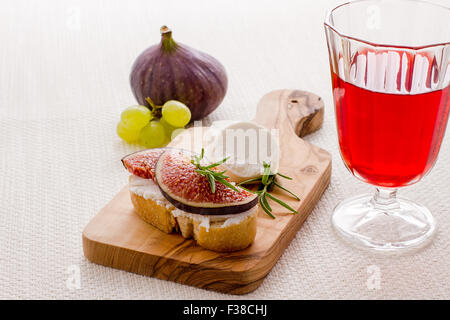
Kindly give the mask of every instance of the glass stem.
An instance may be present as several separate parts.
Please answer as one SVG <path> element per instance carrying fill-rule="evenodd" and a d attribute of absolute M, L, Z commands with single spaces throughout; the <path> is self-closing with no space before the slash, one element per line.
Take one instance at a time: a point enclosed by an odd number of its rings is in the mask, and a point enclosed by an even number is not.
<path fill-rule="evenodd" d="M 387 214 L 389 213 L 389 210 L 396 209 L 400 207 L 399 203 L 397 199 L 397 189 L 395 188 L 396 189 L 381 188 L 377 187 L 374 195 L 371 201 L 372 205 L 377 209 L 382 210 Z"/>

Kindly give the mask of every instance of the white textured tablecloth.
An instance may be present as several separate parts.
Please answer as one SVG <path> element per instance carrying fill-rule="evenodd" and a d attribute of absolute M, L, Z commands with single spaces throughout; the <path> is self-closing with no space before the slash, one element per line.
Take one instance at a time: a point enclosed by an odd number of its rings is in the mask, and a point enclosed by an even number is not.
<path fill-rule="evenodd" d="M 413 255 L 386 258 L 369 255 L 345 245 L 334 236 L 330 223 L 331 210 L 341 200 L 354 194 L 373 190 L 354 178 L 345 168 L 339 156 L 332 103 L 327 51 L 322 22 L 327 9 L 340 1 L 143 1 L 9 1 L 1 1 L 0 18 L 0 298 L 129 298 L 133 299 L 272 298 L 288 299 L 331 298 L 450 298 L 450 135 L 445 136 L 438 162 L 431 173 L 421 183 L 401 190 L 401 194 L 429 206 L 439 223 L 439 232 L 430 246 Z M 164 23 L 173 28 L 174 39 L 212 54 L 226 66 L 229 79 L 229 88 L 224 102 L 207 120 L 252 118 L 259 98 L 273 89 L 296 88 L 311 91 L 323 97 L 327 109 L 323 129 L 306 139 L 333 154 L 333 172 L 330 186 L 292 242 L 259 288 L 246 296 L 230 296 L 95 265 L 84 259 L 80 236 L 85 225 L 128 182 L 119 158 L 139 148 L 120 141 L 114 129 L 122 108 L 135 103 L 128 84 L 129 71 L 135 57 L 145 48 L 159 41 L 159 29 Z M 73 281 L 78 269 L 81 282 Z"/>

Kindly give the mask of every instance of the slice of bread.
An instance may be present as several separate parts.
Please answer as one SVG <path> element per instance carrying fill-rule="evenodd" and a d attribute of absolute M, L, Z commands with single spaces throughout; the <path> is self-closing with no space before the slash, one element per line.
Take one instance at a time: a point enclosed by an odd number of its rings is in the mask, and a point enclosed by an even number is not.
<path fill-rule="evenodd" d="M 256 234 L 256 224 L 258 211 L 257 206 L 245 212 L 231 215 L 202 215 L 189 213 L 175 208 L 161 193 L 157 185 L 150 179 L 145 179 L 132 175 L 130 178 L 130 196 L 136 212 L 143 220 L 162 231 L 167 233 L 178 232 L 185 238 L 194 238 L 199 245 L 210 250 L 222 252 L 227 252 L 241 250 L 247 247 L 254 241 Z"/>

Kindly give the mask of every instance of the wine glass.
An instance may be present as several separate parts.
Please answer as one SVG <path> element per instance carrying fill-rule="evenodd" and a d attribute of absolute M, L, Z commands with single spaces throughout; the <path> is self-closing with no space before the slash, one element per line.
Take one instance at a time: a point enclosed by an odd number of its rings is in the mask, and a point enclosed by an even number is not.
<path fill-rule="evenodd" d="M 376 187 L 375 195 L 360 195 L 344 200 L 333 210 L 332 223 L 339 235 L 356 245 L 384 252 L 397 252 L 420 247 L 428 243 L 436 229 L 435 220 L 427 208 L 415 202 L 397 196 L 397 188 L 416 183 L 430 171 L 436 160 L 445 131 L 450 107 L 450 8 L 418 0 L 361 0 L 342 4 L 329 12 L 324 23 L 328 47 L 337 127 L 341 156 L 347 168 L 354 176 Z"/>

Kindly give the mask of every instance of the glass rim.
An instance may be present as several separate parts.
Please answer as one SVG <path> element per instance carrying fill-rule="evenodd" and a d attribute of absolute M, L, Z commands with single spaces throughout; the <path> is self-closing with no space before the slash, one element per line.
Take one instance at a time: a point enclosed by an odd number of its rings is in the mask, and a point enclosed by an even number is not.
<path fill-rule="evenodd" d="M 367 44 L 374 47 L 382 47 L 402 49 L 406 49 L 419 50 L 427 48 L 442 46 L 450 45 L 450 40 L 445 42 L 436 43 L 424 45 L 411 46 L 407 45 L 402 45 L 383 43 L 377 43 L 359 38 L 342 32 L 330 22 L 330 18 L 334 11 L 344 6 L 355 3 L 366 2 L 381 1 L 379 0 L 355 0 L 353 1 L 348 1 L 328 10 L 325 18 L 324 25 L 332 30 L 340 36 L 348 39 L 353 40 Z M 412 2 L 421 3 L 450 11 L 450 7 L 426 1 L 420 0 L 401 0 L 407 2 Z"/>

